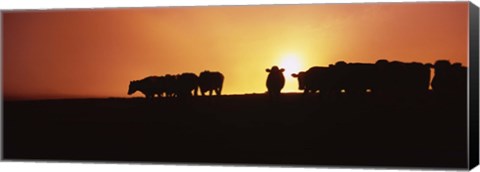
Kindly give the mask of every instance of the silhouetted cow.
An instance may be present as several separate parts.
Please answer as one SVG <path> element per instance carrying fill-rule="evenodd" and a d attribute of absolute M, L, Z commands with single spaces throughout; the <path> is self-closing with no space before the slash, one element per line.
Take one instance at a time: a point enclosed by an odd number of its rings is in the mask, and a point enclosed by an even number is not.
<path fill-rule="evenodd" d="M 292 76 L 298 78 L 299 85 L 299 89 L 304 91 L 304 93 L 310 93 L 320 91 L 320 94 L 327 97 L 341 94 L 356 95 L 362 95 L 372 91 L 375 86 L 376 74 L 376 69 L 373 64 L 353 63 L 348 64 L 342 61 L 338 61 L 335 65 L 329 65 L 329 67 L 320 67 L 316 66 L 311 68 L 305 72 L 301 72 L 297 74 L 292 74 Z"/>
<path fill-rule="evenodd" d="M 437 60 L 434 65 L 435 73 L 434 77 L 432 81 L 432 87 L 435 93 L 442 94 L 447 92 L 450 90 L 454 89 L 453 86 L 452 81 L 454 77 L 453 74 L 451 64 L 449 61 L 445 60 Z"/>
<path fill-rule="evenodd" d="M 270 69 L 265 69 L 267 70 L 265 71 L 269 73 L 267 79 L 266 85 L 268 90 L 268 94 L 271 96 L 279 96 L 281 91 L 283 88 L 285 84 L 285 79 L 283 74 L 284 70 L 283 68 L 281 69 L 280 69 L 276 66 L 274 66 Z"/>
<path fill-rule="evenodd" d="M 404 86 L 406 91 L 411 94 L 414 95 L 422 95 L 428 92 L 430 83 L 430 68 L 433 66 L 430 64 L 425 64 L 414 62 L 410 63 L 405 64 L 406 69 L 406 75 L 405 73 L 406 80 L 404 81 L 405 85 Z"/>
<path fill-rule="evenodd" d="M 454 80 L 455 87 L 459 94 L 465 94 L 466 96 L 467 86 L 467 73 L 468 75 L 467 67 L 462 66 L 462 64 L 460 63 L 455 63 L 452 65 L 452 69 L 454 74 L 455 79 Z"/>
<path fill-rule="evenodd" d="M 166 97 L 174 97 L 176 94 L 176 83 L 177 81 L 176 76 L 168 74 L 166 75 L 165 76 L 165 80 L 164 85 Z"/>
<path fill-rule="evenodd" d="M 154 76 L 150 76 L 141 80 L 137 80 L 133 81 L 130 82 L 128 91 L 128 95 L 131 95 L 137 91 L 139 91 L 143 94 L 144 94 L 147 99 L 152 99 L 155 95 L 159 95 L 157 96 L 160 97 L 164 91 L 163 87 L 162 86 L 164 82 L 165 78 L 164 77 Z"/>
<path fill-rule="evenodd" d="M 180 75 L 177 75 L 176 78 L 176 82 L 175 86 L 176 94 L 178 97 L 185 97 L 192 96 L 192 91 L 194 91 L 194 95 L 197 96 L 198 86 L 198 76 L 193 73 L 184 73 Z"/>
<path fill-rule="evenodd" d="M 304 94 L 310 93 L 314 93 L 318 91 L 322 94 L 330 92 L 332 88 L 332 75 L 330 69 L 327 67 L 322 67 L 314 66 L 316 67 L 312 67 L 305 72 L 300 72 L 297 74 L 292 74 L 292 78 L 293 77 L 297 78 L 300 90 L 304 90 Z"/>
<path fill-rule="evenodd" d="M 372 93 L 377 93 L 391 97 L 395 95 L 404 96 L 421 95 L 428 92 L 430 75 L 430 64 L 413 63 L 391 62 L 384 60 L 378 60 L 375 64 L 361 63 L 347 63 L 340 61 L 327 67 L 313 67 L 305 72 L 291 75 L 298 78 L 299 86 L 299 90 L 303 89 L 305 93 L 320 91 L 325 96 L 344 94 L 348 96 L 363 96 Z"/>
<path fill-rule="evenodd" d="M 216 72 L 204 71 L 200 73 L 198 84 L 200 88 L 200 91 L 203 97 L 205 94 L 205 92 L 209 91 L 209 95 L 212 96 L 212 92 L 215 91 L 216 95 L 221 95 L 222 88 L 224 79 L 224 75 L 219 72 Z"/>
<path fill-rule="evenodd" d="M 458 63 L 451 64 L 448 60 L 437 60 L 434 65 L 435 73 L 434 77 L 432 81 L 432 88 L 435 94 L 442 96 L 466 96 L 467 78 L 467 68 L 462 66 Z"/>
<path fill-rule="evenodd" d="M 387 96 L 393 98 L 413 98 L 418 96 L 422 96 L 428 93 L 430 82 L 430 72 L 431 64 L 425 64 L 414 62 L 410 63 L 406 63 L 397 61 L 388 62 L 387 60 L 378 60 L 376 63 L 378 79 L 377 80 L 377 86 L 376 91 L 383 96 Z"/>
<path fill-rule="evenodd" d="M 374 64 L 359 63 L 347 63 L 340 61 L 334 65 L 330 65 L 330 76 L 331 78 L 329 82 L 332 82 L 332 93 L 337 94 L 345 94 L 351 96 L 361 96 L 373 91 L 376 86 L 377 77 L 376 68 Z"/>

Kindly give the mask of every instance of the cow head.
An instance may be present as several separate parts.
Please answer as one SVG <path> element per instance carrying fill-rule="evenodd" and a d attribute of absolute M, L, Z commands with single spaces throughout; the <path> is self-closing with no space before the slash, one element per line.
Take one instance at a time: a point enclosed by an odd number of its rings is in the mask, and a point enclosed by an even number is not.
<path fill-rule="evenodd" d="M 439 60 L 435 62 L 434 67 L 436 69 L 442 69 L 449 68 L 451 65 L 450 61 L 446 60 Z"/>
<path fill-rule="evenodd" d="M 126 94 L 131 95 L 137 91 L 138 89 L 139 82 L 137 81 L 130 81 L 128 92 L 128 93 Z"/>
<path fill-rule="evenodd" d="M 458 69 L 462 67 L 462 64 L 460 63 L 454 63 L 453 62 L 452 67 Z"/>
<path fill-rule="evenodd" d="M 292 77 L 297 78 L 299 87 L 297 88 L 300 90 L 306 89 L 305 88 L 305 82 L 304 75 L 305 77 L 305 72 L 301 71 L 303 72 L 299 72 L 298 74 L 292 73 L 294 74 L 291 74 Z"/>
<path fill-rule="evenodd" d="M 347 65 L 348 64 L 344 61 L 339 61 L 335 63 L 335 66 L 341 66 L 342 67 Z"/>
<path fill-rule="evenodd" d="M 379 59 L 381 60 L 377 60 L 375 64 L 378 68 L 382 70 L 388 68 L 389 62 L 388 60 L 384 59 Z"/>
<path fill-rule="evenodd" d="M 377 60 L 375 64 L 380 65 L 387 65 L 389 63 L 388 60 L 384 59 L 381 59 Z"/>
<path fill-rule="evenodd" d="M 451 70 L 451 65 L 450 61 L 446 60 L 439 60 L 434 63 L 433 67 L 435 71 L 435 76 L 441 76 L 448 75 L 448 74 Z"/>
<path fill-rule="evenodd" d="M 266 72 L 273 73 L 280 73 L 284 72 L 284 69 L 283 68 L 279 69 L 278 66 L 274 66 L 270 69 L 268 69 L 267 67 Z"/>

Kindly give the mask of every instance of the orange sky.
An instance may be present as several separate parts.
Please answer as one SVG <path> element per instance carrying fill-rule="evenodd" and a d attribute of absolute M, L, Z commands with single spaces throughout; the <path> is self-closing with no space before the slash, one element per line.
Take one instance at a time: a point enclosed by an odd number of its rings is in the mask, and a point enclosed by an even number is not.
<path fill-rule="evenodd" d="M 264 70 L 276 64 L 286 68 L 286 86 L 284 92 L 297 91 L 297 82 L 289 76 L 293 69 L 286 67 L 283 59 L 290 55 L 292 63 L 297 63 L 298 70 L 305 70 L 312 66 L 323 66 L 342 60 L 349 62 L 368 62 L 372 63 L 381 58 L 411 62 L 432 63 L 439 59 L 447 59 L 467 65 L 468 17 L 468 2 L 445 2 L 441 3 L 388 3 L 244 6 L 131 8 L 118 9 L 31 11 L 12 11 L 3 13 L 3 93 L 6 98 L 38 99 L 45 98 L 114 97 L 128 97 L 127 92 L 129 81 L 143 78 L 150 75 L 175 74 L 185 72 L 199 73 L 204 70 L 221 71 L 225 76 L 223 93 L 228 94 L 261 93 L 266 91 L 265 83 L 267 74 Z M 139 92 L 133 96 L 142 96 Z"/>

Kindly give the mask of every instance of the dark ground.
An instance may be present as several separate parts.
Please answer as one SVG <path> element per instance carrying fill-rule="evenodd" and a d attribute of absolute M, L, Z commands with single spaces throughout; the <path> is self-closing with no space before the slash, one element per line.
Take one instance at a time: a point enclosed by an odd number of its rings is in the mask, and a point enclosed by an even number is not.
<path fill-rule="evenodd" d="M 372 97 L 353 99 L 319 100 L 317 96 L 303 96 L 299 94 L 283 94 L 280 100 L 273 102 L 265 95 L 255 95 L 208 97 L 195 97 L 185 100 L 166 98 L 152 102 L 137 98 L 127 99 L 84 99 L 29 101 L 4 101 L 4 134 L 4 159 L 9 160 L 63 160 L 98 161 L 161 162 L 259 164 L 349 166 L 453 168 L 467 168 L 467 124 L 465 99 L 450 99 L 442 101 L 434 99 L 432 95 L 408 100 L 380 101 Z"/>

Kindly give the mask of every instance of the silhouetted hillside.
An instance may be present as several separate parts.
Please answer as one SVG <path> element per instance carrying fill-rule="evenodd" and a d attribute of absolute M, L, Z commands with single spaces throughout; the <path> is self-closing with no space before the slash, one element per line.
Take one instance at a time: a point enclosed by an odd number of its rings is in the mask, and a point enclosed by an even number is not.
<path fill-rule="evenodd" d="M 277 101 L 271 101 L 266 94 L 239 95 L 233 96 L 191 97 L 187 99 L 165 98 L 148 101 L 143 98 L 121 99 L 116 98 L 104 99 L 82 99 L 35 101 L 8 101 L 4 103 L 4 155 L 5 159 L 111 161 L 222 163 L 259 164 L 328 165 L 373 166 L 445 167 L 462 168 L 466 167 L 466 116 L 465 99 L 437 99 L 429 93 L 421 99 L 386 101 L 381 101 L 370 95 L 355 98 L 321 99 L 318 95 L 282 94 Z"/>

